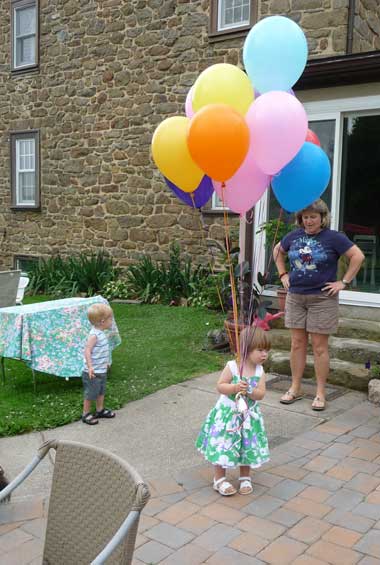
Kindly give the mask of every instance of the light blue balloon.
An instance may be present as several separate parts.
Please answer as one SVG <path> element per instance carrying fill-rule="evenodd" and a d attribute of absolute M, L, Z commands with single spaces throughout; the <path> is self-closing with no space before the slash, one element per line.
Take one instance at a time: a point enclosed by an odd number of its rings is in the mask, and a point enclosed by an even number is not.
<path fill-rule="evenodd" d="M 296 156 L 277 174 L 273 177 L 271 182 L 273 191 L 278 201 L 283 209 L 289 212 L 295 212 L 303 209 L 319 198 L 328 186 L 331 175 L 331 167 L 330 162 L 325 152 L 318 146 L 309 142 L 305 142 Z"/>
<path fill-rule="evenodd" d="M 301 28 L 294 21 L 282 16 L 273 16 L 264 19 L 257 23 L 250 31 L 245 41 L 243 51 L 243 59 L 245 68 L 254 88 L 263 93 L 273 90 L 288 90 L 297 82 L 305 67 L 307 60 L 308 51 L 306 38 Z"/>

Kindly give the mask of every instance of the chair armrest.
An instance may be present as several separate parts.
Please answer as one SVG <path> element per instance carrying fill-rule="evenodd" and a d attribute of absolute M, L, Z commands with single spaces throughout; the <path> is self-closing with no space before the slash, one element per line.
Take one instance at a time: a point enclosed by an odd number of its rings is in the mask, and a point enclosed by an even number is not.
<path fill-rule="evenodd" d="M 138 519 L 139 519 L 140 511 L 133 510 L 129 512 L 127 517 L 110 541 L 97 557 L 92 561 L 90 565 L 101 565 L 105 563 L 112 553 L 125 537 Z"/>
<path fill-rule="evenodd" d="M 18 487 L 32 472 L 35 468 L 41 461 L 41 457 L 37 454 L 33 459 L 16 478 L 12 481 L 10 483 L 7 487 L 0 492 L 0 503 Z"/>
<path fill-rule="evenodd" d="M 28 477 L 41 461 L 47 454 L 51 448 L 56 449 L 58 444 L 58 440 L 48 440 L 42 444 L 38 450 L 38 453 L 33 459 L 15 479 L 4 489 L 0 493 L 0 504 L 9 495 Z"/>

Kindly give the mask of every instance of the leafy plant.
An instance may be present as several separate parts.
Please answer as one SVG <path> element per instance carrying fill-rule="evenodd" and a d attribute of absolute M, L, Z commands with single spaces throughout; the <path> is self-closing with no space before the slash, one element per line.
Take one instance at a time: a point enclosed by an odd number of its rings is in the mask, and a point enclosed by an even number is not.
<path fill-rule="evenodd" d="M 130 298 L 131 294 L 127 282 L 123 279 L 119 279 L 117 280 L 108 282 L 103 288 L 101 292 L 103 297 L 109 300 L 118 299 L 126 299 Z"/>
<path fill-rule="evenodd" d="M 75 295 L 81 293 L 91 296 L 96 293 L 101 291 L 104 286 L 111 281 L 116 279 L 119 271 L 113 265 L 110 257 L 101 251 L 95 255 L 87 256 L 83 254 L 64 258 L 58 255 L 47 259 L 41 259 L 33 265 L 31 267 L 28 273 L 30 279 L 29 288 L 31 294 L 45 293 L 55 297 L 66 297 Z"/>
<path fill-rule="evenodd" d="M 139 299 L 145 303 L 178 304 L 181 298 L 193 299 L 189 303 L 196 303 L 195 298 L 199 289 L 204 288 L 205 282 L 209 275 L 209 271 L 200 265 L 193 267 L 191 258 L 181 259 L 180 247 L 175 243 L 170 247 L 169 262 L 155 262 L 148 256 L 143 256 L 138 263 L 129 266 L 126 275 L 126 284 L 132 296 Z"/>
<path fill-rule="evenodd" d="M 295 227 L 293 223 L 284 222 L 283 220 L 275 218 L 261 224 L 255 234 L 265 233 L 266 239 L 267 262 L 270 266 L 265 274 L 259 273 L 258 276 L 258 281 L 260 285 L 264 286 L 269 283 L 278 285 L 282 284 L 278 276 L 274 263 L 271 259 L 274 247 L 288 233 L 292 231 Z"/>

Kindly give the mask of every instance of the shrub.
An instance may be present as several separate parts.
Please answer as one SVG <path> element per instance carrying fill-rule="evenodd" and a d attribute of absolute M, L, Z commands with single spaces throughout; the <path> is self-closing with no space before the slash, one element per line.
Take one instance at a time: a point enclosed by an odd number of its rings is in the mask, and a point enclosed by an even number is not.
<path fill-rule="evenodd" d="M 91 296 L 96 293 L 101 291 L 104 286 L 111 281 L 116 279 L 119 270 L 112 266 L 112 259 L 103 252 L 99 252 L 88 257 L 82 254 L 76 257 L 61 258 L 61 256 L 57 256 L 39 260 L 35 265 L 32 265 L 28 274 L 30 279 L 29 288 L 31 294 L 43 293 L 51 295 L 55 297 L 66 297 L 75 295 L 81 293 Z"/>
<path fill-rule="evenodd" d="M 143 256 L 137 264 L 129 266 L 126 276 L 126 280 L 127 286 L 133 297 L 139 299 L 145 303 L 161 303 L 165 304 L 178 303 L 181 298 L 188 298 L 196 296 L 200 288 L 203 287 L 209 275 L 209 271 L 201 266 L 193 267 L 191 259 L 181 260 L 179 244 L 173 244 L 170 249 L 169 262 L 155 262 L 148 256 Z"/>
<path fill-rule="evenodd" d="M 129 289 L 126 281 L 122 279 L 117 279 L 119 280 L 109 282 L 104 286 L 101 292 L 103 297 L 108 300 L 121 299 L 127 299 L 131 297 L 131 293 Z"/>

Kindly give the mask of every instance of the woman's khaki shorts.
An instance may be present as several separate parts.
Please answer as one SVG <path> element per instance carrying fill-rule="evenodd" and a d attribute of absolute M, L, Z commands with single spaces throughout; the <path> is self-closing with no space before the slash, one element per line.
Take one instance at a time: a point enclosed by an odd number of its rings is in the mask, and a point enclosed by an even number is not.
<path fill-rule="evenodd" d="M 285 327 L 292 329 L 305 329 L 308 333 L 328 334 L 332 334 L 336 332 L 338 327 L 339 313 L 339 302 L 338 295 L 333 296 L 329 296 L 325 294 L 315 294 L 311 295 L 301 294 L 297 294 L 288 292 L 286 299 L 285 312 Z"/>

